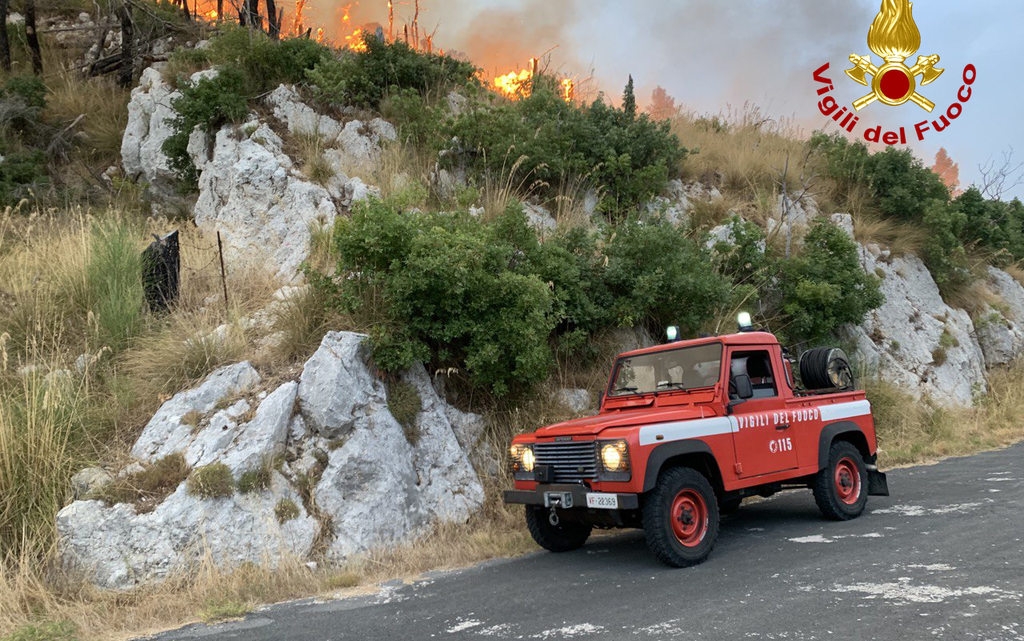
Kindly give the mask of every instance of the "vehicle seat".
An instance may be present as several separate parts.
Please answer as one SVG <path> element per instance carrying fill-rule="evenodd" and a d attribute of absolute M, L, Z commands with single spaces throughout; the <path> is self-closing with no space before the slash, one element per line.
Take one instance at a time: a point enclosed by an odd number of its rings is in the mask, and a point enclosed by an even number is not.
<path fill-rule="evenodd" d="M 731 400 L 738 400 L 738 394 L 734 382 L 734 378 L 739 375 L 743 375 L 748 373 L 747 363 L 748 359 L 747 357 L 734 357 L 730 363 L 730 378 L 728 388 L 729 396 Z"/>
<path fill-rule="evenodd" d="M 762 357 L 746 358 L 747 362 L 746 366 L 751 380 L 755 399 L 775 397 L 777 394 L 769 360 Z"/>

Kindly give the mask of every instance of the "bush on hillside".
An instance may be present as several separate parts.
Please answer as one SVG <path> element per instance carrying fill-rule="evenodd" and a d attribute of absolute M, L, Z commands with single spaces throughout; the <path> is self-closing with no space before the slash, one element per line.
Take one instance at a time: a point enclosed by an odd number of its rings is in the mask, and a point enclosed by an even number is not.
<path fill-rule="evenodd" d="M 877 277 L 864 272 L 861 267 L 856 244 L 844 231 L 825 221 L 817 221 L 804 238 L 804 249 L 800 255 L 782 262 L 778 271 L 777 289 L 781 299 L 782 329 L 779 333 L 788 341 L 826 341 L 840 326 L 850 323 L 859 323 L 867 312 L 881 305 L 884 299 L 880 291 Z"/>
<path fill-rule="evenodd" d="M 668 123 L 651 121 L 647 115 L 634 116 L 598 100 L 588 106 L 579 106 L 565 102 L 555 88 L 541 78 L 536 80 L 532 94 L 519 100 L 491 108 L 470 110 L 456 118 L 444 134 L 446 138 L 456 137 L 465 153 L 461 156 L 477 174 L 503 175 L 515 170 L 514 183 L 540 181 L 553 187 L 560 181 L 575 176 L 589 176 L 593 183 L 605 186 L 600 208 L 609 213 L 626 211 L 648 201 L 663 190 L 670 176 L 675 173 L 686 152 L 671 132 Z"/>
<path fill-rule="evenodd" d="M 181 96 L 171 102 L 176 114 L 172 122 L 174 132 L 163 144 L 162 150 L 168 158 L 168 163 L 186 185 L 194 186 L 197 180 L 196 169 L 187 150 L 190 135 L 196 127 L 208 134 L 214 135 L 219 127 L 229 122 L 239 122 L 248 114 L 248 104 L 246 92 L 246 78 L 241 70 L 232 66 L 220 68 L 215 77 L 205 77 L 194 83 L 189 83 L 181 89 Z"/>
<path fill-rule="evenodd" d="M 386 371 L 397 371 L 423 360 L 435 368 L 454 367 L 466 373 L 471 383 L 498 396 L 527 389 L 545 378 L 553 361 L 552 344 L 571 350 L 581 348 L 593 334 L 607 327 L 643 324 L 653 328 L 672 323 L 693 334 L 728 298 L 730 283 L 715 272 L 706 253 L 681 230 L 661 220 L 629 223 L 617 229 L 597 233 L 579 230 L 562 234 L 541 243 L 518 203 L 491 221 L 482 221 L 466 213 L 430 214 L 403 211 L 392 202 L 373 201 L 361 204 L 352 217 L 336 223 L 334 247 L 338 257 L 336 278 L 312 274 L 312 281 L 346 312 L 363 314 L 369 327 L 375 362 Z"/>
<path fill-rule="evenodd" d="M 818 132 L 811 138 L 811 148 L 817 151 L 822 163 L 823 173 L 837 182 L 842 193 L 848 194 L 858 187 L 865 188 L 872 198 L 872 203 L 882 215 L 906 221 L 920 221 L 931 200 L 948 201 L 949 195 L 948 190 L 938 175 L 929 169 L 907 149 L 888 148 L 872 155 L 863 141 L 850 141 L 839 133 L 828 135 Z"/>
<path fill-rule="evenodd" d="M 338 104 L 353 104 L 369 108 L 378 108 L 387 94 L 395 89 L 400 91 L 411 90 L 425 96 L 430 90 L 438 92 L 448 87 L 462 87 L 474 83 L 477 70 L 472 64 L 448 56 L 415 51 L 403 42 L 398 41 L 389 43 L 367 34 L 365 38 L 366 50 L 361 52 L 345 51 L 337 57 L 329 57 L 319 61 L 313 72 L 305 74 L 315 90 L 323 99 Z"/>
<path fill-rule="evenodd" d="M 331 48 L 308 38 L 290 38 L 279 40 L 271 38 L 262 31 L 229 26 L 217 37 L 212 39 L 207 50 L 210 63 L 219 66 L 228 65 L 238 67 L 245 79 L 245 93 L 251 97 L 273 89 L 282 84 L 297 84 L 305 80 L 307 72 L 331 55 Z"/>
<path fill-rule="evenodd" d="M 969 218 L 957 207 L 937 201 L 933 201 L 925 212 L 922 222 L 930 232 L 925 245 L 923 258 L 941 292 L 948 292 L 965 286 L 973 279 L 965 248 L 960 238 L 964 235 Z"/>

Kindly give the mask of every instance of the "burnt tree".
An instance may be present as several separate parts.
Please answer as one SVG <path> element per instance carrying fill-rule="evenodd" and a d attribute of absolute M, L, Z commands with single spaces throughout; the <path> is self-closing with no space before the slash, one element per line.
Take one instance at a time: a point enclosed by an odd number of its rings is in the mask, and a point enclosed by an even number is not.
<path fill-rule="evenodd" d="M 118 75 L 118 84 L 123 87 L 129 87 L 133 84 L 134 68 L 134 26 L 130 6 L 126 3 L 119 6 L 117 10 L 117 15 L 121 25 L 122 38 L 121 55 L 121 66 Z"/>
<path fill-rule="evenodd" d="M 268 21 L 268 33 L 272 39 L 278 39 L 280 35 L 280 22 L 281 16 L 277 10 L 275 0 L 266 0 L 266 5 Z"/>
<path fill-rule="evenodd" d="M 6 71 L 11 71 L 11 63 L 10 44 L 6 28 L 0 30 L 0 66 Z M 0 19 L 2 19 L 2 24 L 6 25 L 10 6 L 10 0 L 0 0 Z"/>
<path fill-rule="evenodd" d="M 36 27 L 35 0 L 25 0 L 25 21 L 26 39 L 30 54 L 33 71 L 36 75 L 42 75 L 43 71 L 42 58 Z"/>

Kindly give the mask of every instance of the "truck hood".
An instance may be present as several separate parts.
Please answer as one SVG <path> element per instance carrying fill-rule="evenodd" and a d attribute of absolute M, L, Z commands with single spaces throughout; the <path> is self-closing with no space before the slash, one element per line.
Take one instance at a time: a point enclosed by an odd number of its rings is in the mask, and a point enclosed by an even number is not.
<path fill-rule="evenodd" d="M 539 438 L 562 436 L 579 436 L 596 435 L 608 428 L 655 424 L 673 421 L 680 421 L 711 417 L 716 415 L 710 408 L 688 407 L 645 408 L 641 410 L 614 412 L 562 422 L 539 429 L 534 434 Z"/>

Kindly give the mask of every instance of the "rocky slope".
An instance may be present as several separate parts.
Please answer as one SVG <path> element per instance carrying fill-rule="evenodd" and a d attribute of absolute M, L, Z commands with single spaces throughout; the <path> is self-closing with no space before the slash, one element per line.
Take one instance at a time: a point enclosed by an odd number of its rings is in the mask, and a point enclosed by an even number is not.
<path fill-rule="evenodd" d="M 89 498 L 73 502 L 57 515 L 62 557 L 101 587 L 123 589 L 187 571 L 206 557 L 228 567 L 247 562 L 273 565 L 285 558 L 307 560 L 317 553 L 333 559 L 414 538 L 435 523 L 463 522 L 483 503 L 484 491 L 463 442 L 472 448 L 484 428 L 482 418 L 451 407 L 438 395 L 422 366 L 403 373 L 401 378 L 416 390 L 420 407 L 411 425 L 401 426 L 388 409 L 388 389 L 369 365 L 363 335 L 334 331 L 325 336 L 318 350 L 305 364 L 297 380 L 266 382 L 246 361 L 218 369 L 195 388 L 177 393 L 156 412 L 131 450 L 137 462 L 119 474 L 132 473 L 171 454 L 182 454 L 192 471 L 214 463 L 226 465 L 237 482 L 245 473 L 271 467 L 268 486 L 215 498 L 196 496 L 184 481 L 150 512 L 127 503 L 112 504 Z M 98 474 L 90 491 L 106 480 Z"/>

